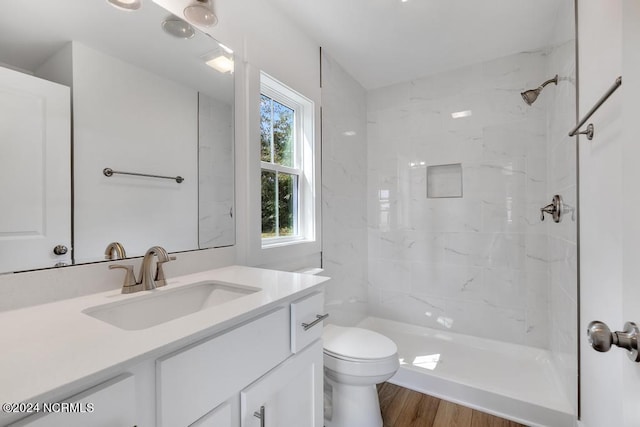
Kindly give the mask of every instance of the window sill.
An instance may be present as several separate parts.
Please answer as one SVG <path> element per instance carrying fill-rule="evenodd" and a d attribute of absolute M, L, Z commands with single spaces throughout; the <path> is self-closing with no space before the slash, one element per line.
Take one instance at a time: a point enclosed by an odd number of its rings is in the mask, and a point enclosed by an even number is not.
<path fill-rule="evenodd" d="M 268 249 L 282 247 L 290 246 L 309 243 L 313 243 L 316 241 L 313 239 L 309 239 L 302 237 L 292 237 L 290 238 L 264 239 L 261 246 L 262 249 Z"/>

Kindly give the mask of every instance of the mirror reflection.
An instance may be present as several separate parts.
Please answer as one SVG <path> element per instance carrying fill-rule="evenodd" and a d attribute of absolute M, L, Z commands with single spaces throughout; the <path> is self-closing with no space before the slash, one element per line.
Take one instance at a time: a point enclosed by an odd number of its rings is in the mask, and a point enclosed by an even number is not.
<path fill-rule="evenodd" d="M 232 51 L 150 1 L 135 11 L 118 10 L 105 1 L 51 0 L 5 0 L 0 21 L 0 196 L 4 203 L 0 213 L 0 272 L 18 271 L 105 259 L 105 251 L 114 256 L 121 252 L 106 249 L 113 242 L 119 243 L 129 256 L 141 256 L 151 246 L 159 244 L 171 252 L 234 245 L 235 235 L 233 213 L 233 129 L 234 91 Z"/>

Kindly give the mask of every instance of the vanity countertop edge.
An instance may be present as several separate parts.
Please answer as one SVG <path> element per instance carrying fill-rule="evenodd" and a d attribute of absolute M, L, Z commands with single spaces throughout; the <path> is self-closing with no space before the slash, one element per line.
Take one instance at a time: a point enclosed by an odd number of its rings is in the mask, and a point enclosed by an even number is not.
<path fill-rule="evenodd" d="M 136 362 L 166 354 L 234 327 L 289 300 L 294 300 L 321 288 L 328 277 L 234 265 L 168 279 L 166 286 L 152 293 L 204 281 L 216 281 L 235 285 L 259 288 L 257 292 L 193 314 L 145 329 L 137 330 L 124 330 L 87 315 L 82 310 L 99 305 L 135 297 L 140 293 L 124 295 L 118 289 L 66 300 L 0 313 L 2 361 L 0 365 L 0 403 L 41 402 L 53 397 L 53 392 L 85 385 L 87 381 Z"/>

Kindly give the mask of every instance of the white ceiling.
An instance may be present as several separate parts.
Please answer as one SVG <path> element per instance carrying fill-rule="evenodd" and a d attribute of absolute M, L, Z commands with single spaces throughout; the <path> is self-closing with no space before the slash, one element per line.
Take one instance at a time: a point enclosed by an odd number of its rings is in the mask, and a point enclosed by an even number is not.
<path fill-rule="evenodd" d="M 270 0 L 313 38 L 356 79 L 367 89 L 373 89 L 496 58 L 519 52 L 533 50 L 547 46 L 559 36 L 553 30 L 559 8 L 569 0 L 409 0 L 405 2 L 397 0 Z M 572 38 L 572 29 L 560 32 Z"/>

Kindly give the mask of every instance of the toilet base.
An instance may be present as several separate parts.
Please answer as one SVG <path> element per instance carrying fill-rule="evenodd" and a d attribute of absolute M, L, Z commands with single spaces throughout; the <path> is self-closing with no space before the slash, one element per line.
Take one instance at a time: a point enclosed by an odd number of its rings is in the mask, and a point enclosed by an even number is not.
<path fill-rule="evenodd" d="M 331 387 L 325 387 L 325 393 L 330 393 L 330 399 L 331 409 L 325 412 L 325 427 L 381 427 L 383 426 L 376 385 L 352 385 L 336 383 L 325 375 L 324 381 Z"/>

